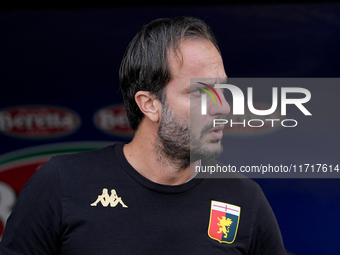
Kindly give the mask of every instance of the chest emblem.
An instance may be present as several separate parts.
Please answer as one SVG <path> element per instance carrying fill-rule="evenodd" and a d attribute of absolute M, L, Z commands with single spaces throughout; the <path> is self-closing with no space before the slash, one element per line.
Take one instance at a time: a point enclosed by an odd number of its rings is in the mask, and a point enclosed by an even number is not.
<path fill-rule="evenodd" d="M 237 232 L 239 223 L 240 215 L 241 208 L 239 206 L 233 205 L 227 203 L 215 201 L 211 201 L 210 219 L 209 224 L 208 233 L 209 237 L 222 243 L 226 243 L 230 244 L 234 242 Z"/>
<path fill-rule="evenodd" d="M 106 188 L 104 188 L 101 195 L 98 195 L 97 200 L 91 204 L 89 205 L 93 206 L 97 206 L 98 203 L 101 203 L 103 207 L 108 207 L 106 206 L 110 205 L 110 207 L 116 207 L 118 204 L 119 202 L 122 206 L 122 207 L 126 208 L 128 207 L 123 201 L 121 197 L 118 197 L 118 196 L 115 189 L 112 189 L 111 191 L 111 195 L 108 194 L 108 189 Z"/>

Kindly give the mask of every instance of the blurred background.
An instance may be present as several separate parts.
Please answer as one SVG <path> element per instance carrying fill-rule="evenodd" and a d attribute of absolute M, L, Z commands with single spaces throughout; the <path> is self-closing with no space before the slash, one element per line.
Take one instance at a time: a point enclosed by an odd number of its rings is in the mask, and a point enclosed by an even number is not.
<path fill-rule="evenodd" d="M 339 118 L 340 108 L 338 96 L 340 92 L 338 85 L 340 49 L 340 4 L 334 1 L 324 2 L 312 0 L 308 3 L 287 1 L 258 1 L 254 3 L 243 1 L 223 3 L 214 0 L 207 3 L 199 4 L 192 1 L 154 3 L 146 1 L 141 4 L 124 3 L 95 5 L 29 4 L 1 6 L 0 15 L 0 237 L 8 216 L 22 187 L 34 172 L 53 155 L 96 149 L 115 142 L 129 142 L 134 134 L 129 127 L 119 86 L 118 71 L 126 47 L 141 26 L 161 17 L 192 16 L 202 19 L 211 27 L 217 38 L 222 54 L 227 75 L 231 78 L 314 78 L 320 79 L 310 87 L 312 97 L 309 107 L 313 116 L 299 125 L 294 131 L 280 128 L 273 132 L 266 130 L 256 133 L 228 133 L 224 139 L 225 151 L 221 159 L 225 163 L 252 165 L 256 163 L 287 164 L 321 163 L 335 166 L 340 163 L 340 151 Z M 340 178 L 335 174 L 328 179 L 316 174 L 313 178 L 285 178 L 255 179 L 262 187 L 275 213 L 281 229 L 287 251 L 297 255 L 330 254 L 340 254 L 340 248 L 338 244 L 340 221 Z M 324 84 L 321 78 L 332 78 L 330 83 Z"/>

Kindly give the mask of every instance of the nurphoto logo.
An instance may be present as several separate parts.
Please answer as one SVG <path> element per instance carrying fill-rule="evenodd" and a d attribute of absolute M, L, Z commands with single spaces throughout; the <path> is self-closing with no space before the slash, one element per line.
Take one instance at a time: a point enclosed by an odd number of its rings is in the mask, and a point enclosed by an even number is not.
<path fill-rule="evenodd" d="M 270 116 L 277 110 L 279 102 L 278 87 L 272 87 L 271 100 L 272 102 L 270 108 L 266 109 L 255 109 L 253 97 L 253 87 L 247 87 L 247 106 L 249 111 L 254 115 L 262 117 L 255 119 L 245 119 L 236 122 L 231 119 L 213 119 L 213 127 L 220 125 L 225 125 L 229 123 L 230 127 L 237 126 L 235 125 L 246 127 L 261 127 L 266 124 L 274 127 L 276 123 L 280 123 L 282 127 L 297 127 L 298 121 L 294 119 L 289 119 L 267 118 L 261 116 Z M 204 86 L 206 88 L 198 87 L 197 88 L 205 92 L 201 94 L 201 115 L 207 115 L 207 94 L 211 97 L 216 106 L 217 104 L 214 95 L 209 91 L 212 91 L 220 102 L 221 106 L 223 107 L 221 98 L 220 97 L 216 90 L 219 89 L 225 92 L 227 90 L 232 94 L 232 114 L 240 116 L 245 115 L 245 97 L 243 91 L 237 86 L 230 84 L 216 84 L 212 86 L 202 82 L 196 82 L 196 83 Z M 300 87 L 281 87 L 280 92 L 280 100 L 281 116 L 287 116 L 287 105 L 294 105 L 298 109 L 306 116 L 310 116 L 312 115 L 304 105 L 306 103 L 311 100 L 311 94 L 308 89 Z M 299 95 L 299 98 L 290 98 L 289 94 Z"/>

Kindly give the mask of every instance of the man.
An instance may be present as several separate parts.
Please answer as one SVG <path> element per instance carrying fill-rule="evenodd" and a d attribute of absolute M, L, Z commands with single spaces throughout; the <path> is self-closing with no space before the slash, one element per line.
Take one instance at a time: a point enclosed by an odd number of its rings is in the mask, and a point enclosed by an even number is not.
<path fill-rule="evenodd" d="M 120 71 L 120 81 L 131 127 L 137 132 L 130 144 L 117 144 L 100 150 L 78 154 L 54 157 L 34 175 L 22 191 L 15 208 L 8 221 L 0 249 L 0 254 L 180 254 L 267 254 L 276 255 L 285 254 L 279 229 L 271 209 L 260 188 L 251 179 L 233 177 L 222 179 L 209 179 L 190 170 L 194 167 L 221 164 L 213 159 L 221 153 L 222 127 L 212 127 L 212 120 L 223 116 L 229 112 L 229 107 L 220 90 L 215 90 L 221 99 L 221 105 L 216 105 L 209 100 L 207 104 L 207 113 L 204 117 L 193 109 L 200 107 L 202 86 L 212 87 L 200 78 L 207 78 L 210 83 L 223 83 L 226 77 L 221 56 L 216 41 L 206 24 L 200 20 L 186 17 L 155 20 L 141 29 L 129 45 L 123 59 Z M 108 206 L 108 189 L 114 190 L 119 202 Z"/>

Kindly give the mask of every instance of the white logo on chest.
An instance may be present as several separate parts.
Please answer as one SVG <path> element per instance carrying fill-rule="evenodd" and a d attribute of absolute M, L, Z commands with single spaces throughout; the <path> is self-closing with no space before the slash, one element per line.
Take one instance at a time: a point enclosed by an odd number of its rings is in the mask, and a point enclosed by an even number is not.
<path fill-rule="evenodd" d="M 112 189 L 111 191 L 111 195 L 108 194 L 108 189 L 106 188 L 104 188 L 101 195 L 98 195 L 98 197 L 96 201 L 89 205 L 94 206 L 98 206 L 96 205 L 100 202 L 102 205 L 102 206 L 106 207 L 110 204 L 111 207 L 116 207 L 118 204 L 119 203 L 123 206 L 121 207 L 127 208 L 128 206 L 123 202 L 121 197 L 118 197 L 118 196 L 115 189 Z"/>

